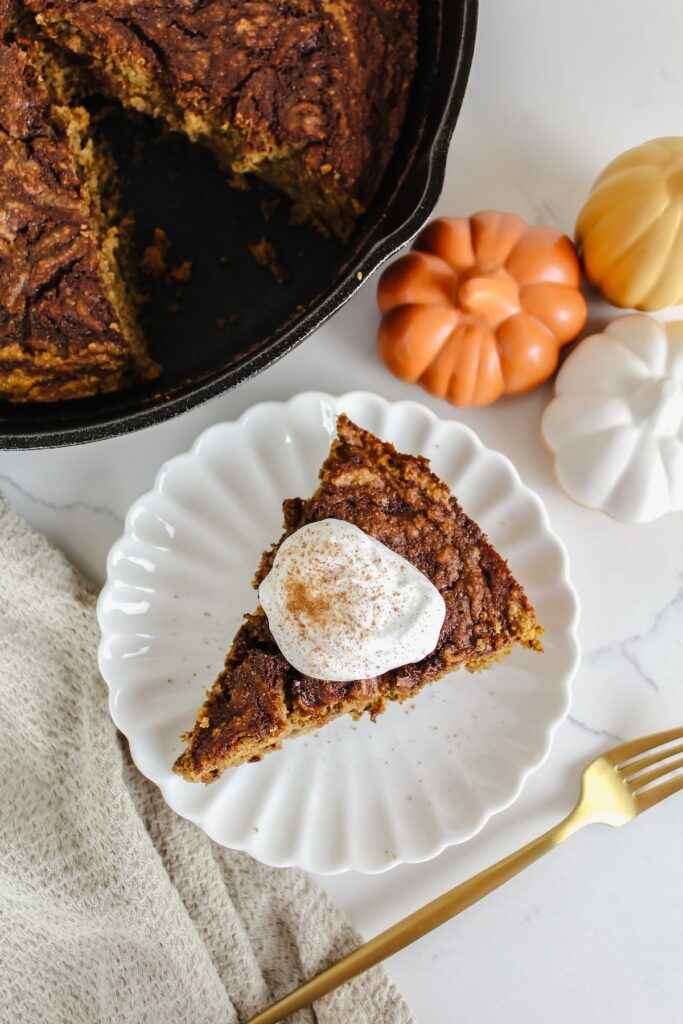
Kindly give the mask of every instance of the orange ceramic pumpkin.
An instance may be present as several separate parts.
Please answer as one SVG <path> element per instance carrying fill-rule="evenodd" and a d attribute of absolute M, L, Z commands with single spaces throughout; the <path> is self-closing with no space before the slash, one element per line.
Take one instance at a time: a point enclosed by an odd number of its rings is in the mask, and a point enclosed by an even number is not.
<path fill-rule="evenodd" d="M 487 405 L 502 395 L 523 392 L 546 380 L 557 367 L 560 347 L 576 337 L 586 323 L 586 303 L 580 291 L 580 265 L 571 239 L 549 227 L 531 227 L 514 214 L 484 211 L 468 218 L 443 218 L 432 221 L 418 237 L 412 250 L 391 264 L 380 278 L 377 297 L 383 315 L 379 332 L 379 351 L 388 368 L 403 380 L 420 383 L 426 390 L 459 406 Z"/>

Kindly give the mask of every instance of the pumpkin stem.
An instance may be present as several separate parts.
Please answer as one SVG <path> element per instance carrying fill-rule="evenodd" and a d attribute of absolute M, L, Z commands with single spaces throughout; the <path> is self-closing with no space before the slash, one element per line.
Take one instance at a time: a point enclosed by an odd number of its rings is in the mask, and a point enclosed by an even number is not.
<path fill-rule="evenodd" d="M 458 303 L 465 312 L 483 316 L 494 328 L 520 310 L 520 298 L 518 285 L 509 275 L 491 274 L 493 275 L 480 274 L 462 281 L 458 287 Z"/>
<path fill-rule="evenodd" d="M 631 398 L 630 404 L 633 414 L 654 434 L 661 436 L 671 436 L 677 433 L 680 428 L 682 416 L 682 389 L 680 384 L 669 376 L 646 382 L 634 392 Z"/>

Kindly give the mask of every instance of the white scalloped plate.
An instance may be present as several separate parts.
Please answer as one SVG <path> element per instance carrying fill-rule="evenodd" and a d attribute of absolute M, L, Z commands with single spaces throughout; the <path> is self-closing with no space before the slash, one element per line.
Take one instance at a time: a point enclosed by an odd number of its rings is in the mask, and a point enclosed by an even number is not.
<path fill-rule="evenodd" d="M 462 423 L 440 420 L 416 402 L 390 403 L 372 394 L 356 392 L 337 398 L 317 393 L 300 394 L 288 402 L 256 405 L 236 422 L 216 425 L 203 433 L 190 452 L 164 464 L 151 491 L 130 507 L 123 537 L 112 547 L 97 611 L 101 628 L 100 669 L 109 686 L 111 716 L 127 738 L 137 767 L 160 787 L 167 802 L 223 846 L 245 850 L 272 866 L 296 865 L 320 873 L 383 871 L 402 862 L 424 861 L 478 833 L 490 816 L 515 800 L 527 775 L 547 756 L 553 732 L 568 710 L 570 680 L 578 665 L 577 598 L 568 578 L 565 548 L 551 530 L 541 501 L 523 485 L 508 459 L 485 448 Z M 256 606 L 250 582 L 262 550 L 281 534 L 281 502 L 287 496 L 309 496 L 335 431 L 335 416 L 341 411 L 401 450 L 428 456 L 470 516 L 479 522 L 524 585 L 546 629 L 544 655 L 519 650 L 480 676 L 460 671 L 427 688 L 410 704 L 394 705 L 375 723 L 343 717 L 315 734 L 293 739 L 261 762 L 230 769 L 211 786 L 187 783 L 170 768 L 182 748 L 180 734 L 193 724 L 197 708 L 222 665 L 226 650 L 243 614 Z"/>

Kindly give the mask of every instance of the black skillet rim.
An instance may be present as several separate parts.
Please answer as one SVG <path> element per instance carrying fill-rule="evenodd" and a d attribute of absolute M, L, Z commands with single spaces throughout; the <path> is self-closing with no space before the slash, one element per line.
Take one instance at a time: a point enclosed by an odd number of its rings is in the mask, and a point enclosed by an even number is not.
<path fill-rule="evenodd" d="M 457 39 L 449 40 L 457 48 L 453 58 L 453 71 L 439 123 L 423 157 L 425 180 L 411 211 L 395 228 L 360 251 L 355 261 L 329 289 L 320 303 L 306 312 L 268 345 L 237 366 L 228 366 L 209 380 L 191 382 L 179 393 L 167 397 L 151 407 L 51 429 L 27 432 L 0 433 L 0 450 L 52 448 L 83 444 L 122 435 L 143 429 L 180 415 L 251 378 L 289 353 L 344 305 L 378 267 L 417 234 L 435 207 L 443 186 L 449 145 L 463 101 L 473 56 L 478 14 L 478 0 L 461 0 L 461 33 Z M 380 220 L 384 212 L 380 209 L 373 219 Z"/>

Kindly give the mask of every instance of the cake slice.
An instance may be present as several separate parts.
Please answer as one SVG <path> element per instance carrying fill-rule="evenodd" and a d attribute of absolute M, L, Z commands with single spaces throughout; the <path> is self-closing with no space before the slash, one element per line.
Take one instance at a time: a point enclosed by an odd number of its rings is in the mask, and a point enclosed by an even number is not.
<path fill-rule="evenodd" d="M 15 41 L 0 46 L 0 319 L 0 398 L 14 402 L 43 401 L 90 396 L 154 377 L 160 370 L 149 356 L 137 324 L 132 296 L 118 264 L 119 227 L 106 210 L 100 195 L 102 182 L 110 176 L 107 162 L 88 136 L 88 115 L 83 108 L 71 105 L 59 63 L 36 41 Z"/>
<path fill-rule="evenodd" d="M 195 728 L 184 736 L 188 746 L 173 768 L 188 781 L 211 783 L 228 767 L 260 759 L 292 735 L 312 731 L 342 714 L 377 716 L 389 700 L 409 700 L 423 687 L 463 665 L 470 671 L 480 671 L 510 651 L 516 643 L 540 652 L 542 629 L 522 588 L 476 524 L 466 516 L 445 484 L 432 472 L 426 459 L 401 453 L 341 415 L 338 421 L 338 435 L 320 472 L 320 485 L 311 499 L 291 499 L 284 502 L 284 535 L 264 554 L 253 582 L 256 588 L 268 574 L 281 543 L 302 526 L 330 518 L 348 521 L 410 562 L 434 584 L 445 601 L 446 614 L 437 645 L 427 657 L 374 678 L 340 682 L 309 678 L 296 671 L 278 650 L 261 607 L 245 618 L 227 655 L 225 665 L 198 713 Z"/>

